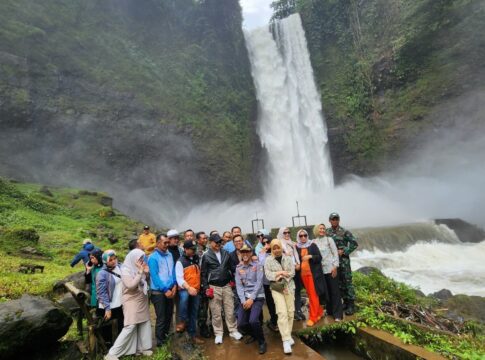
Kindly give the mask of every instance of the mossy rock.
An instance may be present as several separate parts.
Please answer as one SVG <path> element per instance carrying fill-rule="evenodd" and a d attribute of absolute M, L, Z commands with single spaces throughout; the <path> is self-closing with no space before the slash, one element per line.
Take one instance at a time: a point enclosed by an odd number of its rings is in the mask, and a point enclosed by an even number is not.
<path fill-rule="evenodd" d="M 37 244 L 40 238 L 40 237 L 36 230 L 29 228 L 24 228 L 22 229 L 6 229 L 0 230 L 0 239 L 2 238 L 8 241 L 23 242 L 27 242 Z"/>

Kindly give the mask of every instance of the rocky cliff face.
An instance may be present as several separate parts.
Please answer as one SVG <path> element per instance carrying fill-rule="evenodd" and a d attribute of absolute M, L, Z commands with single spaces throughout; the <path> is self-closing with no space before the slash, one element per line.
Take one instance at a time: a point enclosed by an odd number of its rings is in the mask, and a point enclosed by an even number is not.
<path fill-rule="evenodd" d="M 335 1 L 282 0 L 274 2 L 275 18 L 283 17 L 295 11 L 299 11 L 303 20 L 315 73 L 328 123 L 331 153 L 336 177 L 340 178 L 349 173 L 369 175 L 390 167 L 397 158 L 412 149 L 420 149 L 429 139 L 430 133 L 460 122 L 470 114 L 470 103 L 461 105 L 463 101 L 483 91 L 485 44 L 485 2 L 481 0 L 465 0 L 461 1 L 445 0 L 435 1 L 371 0 L 359 1 L 353 0 Z M 441 108 L 451 103 L 463 109 L 462 113 L 443 116 Z M 484 113 L 483 104 L 478 110 L 475 102 L 472 113 Z"/>
<path fill-rule="evenodd" d="M 134 214 L 145 216 L 149 213 L 157 212 L 153 219 L 160 220 L 160 210 L 147 204 L 173 200 L 181 204 L 199 199 L 254 196 L 260 187 L 250 175 L 259 166 L 258 157 L 260 146 L 254 128 L 256 105 L 247 54 L 241 29 L 241 11 L 238 1 L 151 0 L 147 1 L 120 0 L 74 2 L 57 0 L 39 2 L 30 0 L 6 1 L 0 5 L 0 174 L 54 184 L 100 188 L 111 193 L 121 200 L 117 205 Z M 167 211 L 164 218 L 168 220 L 176 215 Z"/>

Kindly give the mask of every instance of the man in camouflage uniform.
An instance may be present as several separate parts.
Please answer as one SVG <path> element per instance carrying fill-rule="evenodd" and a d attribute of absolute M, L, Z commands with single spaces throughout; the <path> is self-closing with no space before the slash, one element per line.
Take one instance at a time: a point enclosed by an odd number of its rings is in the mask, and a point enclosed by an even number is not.
<path fill-rule="evenodd" d="M 340 218 L 338 213 L 330 213 L 329 220 L 332 226 L 327 229 L 326 235 L 333 238 L 334 241 L 338 250 L 339 258 L 339 268 L 338 272 L 339 280 L 339 286 L 342 298 L 344 302 L 345 315 L 352 315 L 355 311 L 355 293 L 352 281 L 352 275 L 350 259 L 349 255 L 358 247 L 358 243 L 350 231 L 346 230 L 339 226 Z"/>

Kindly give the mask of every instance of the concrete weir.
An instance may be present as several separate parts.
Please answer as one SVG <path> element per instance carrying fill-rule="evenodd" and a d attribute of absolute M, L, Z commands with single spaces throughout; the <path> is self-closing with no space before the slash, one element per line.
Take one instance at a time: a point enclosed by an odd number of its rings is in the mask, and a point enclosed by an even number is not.
<path fill-rule="evenodd" d="M 222 345 L 215 345 L 213 339 L 208 339 L 202 347 L 202 355 L 209 359 L 222 360 L 226 359 L 253 360 L 258 358 L 273 359 L 281 359 L 286 358 L 296 360 L 304 359 L 309 360 L 330 360 L 334 358 L 343 359 L 348 357 L 326 357 L 305 344 L 298 336 L 306 327 L 305 321 L 295 321 L 293 331 L 295 343 L 291 357 L 284 354 L 279 333 L 272 332 L 265 325 L 264 330 L 268 348 L 267 354 L 259 355 L 257 343 L 247 344 L 242 341 L 235 341 L 226 334 Z M 362 328 L 357 331 L 346 345 L 346 350 L 357 353 L 355 358 L 366 359 L 395 359 L 404 360 L 419 359 L 440 360 L 445 358 L 420 347 L 403 343 L 397 338 L 386 332 L 370 328 Z M 334 323 L 333 319 L 326 317 L 312 328 L 316 330 Z M 354 318 L 348 316 L 347 321 Z M 326 347 L 323 343 L 321 348 Z"/>

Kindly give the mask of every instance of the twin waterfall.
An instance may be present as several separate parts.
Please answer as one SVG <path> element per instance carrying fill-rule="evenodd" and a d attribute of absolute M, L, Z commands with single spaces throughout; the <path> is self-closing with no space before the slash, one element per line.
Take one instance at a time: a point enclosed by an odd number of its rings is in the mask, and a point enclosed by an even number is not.
<path fill-rule="evenodd" d="M 265 193 L 267 200 L 278 199 L 278 203 L 288 205 L 294 208 L 294 200 L 333 187 L 333 177 L 327 142 L 327 131 L 322 112 L 320 97 L 315 84 L 304 32 L 299 14 L 295 14 L 274 24 L 272 33 L 267 27 L 245 32 L 246 39 L 259 106 L 258 134 L 268 153 L 269 163 Z"/>

